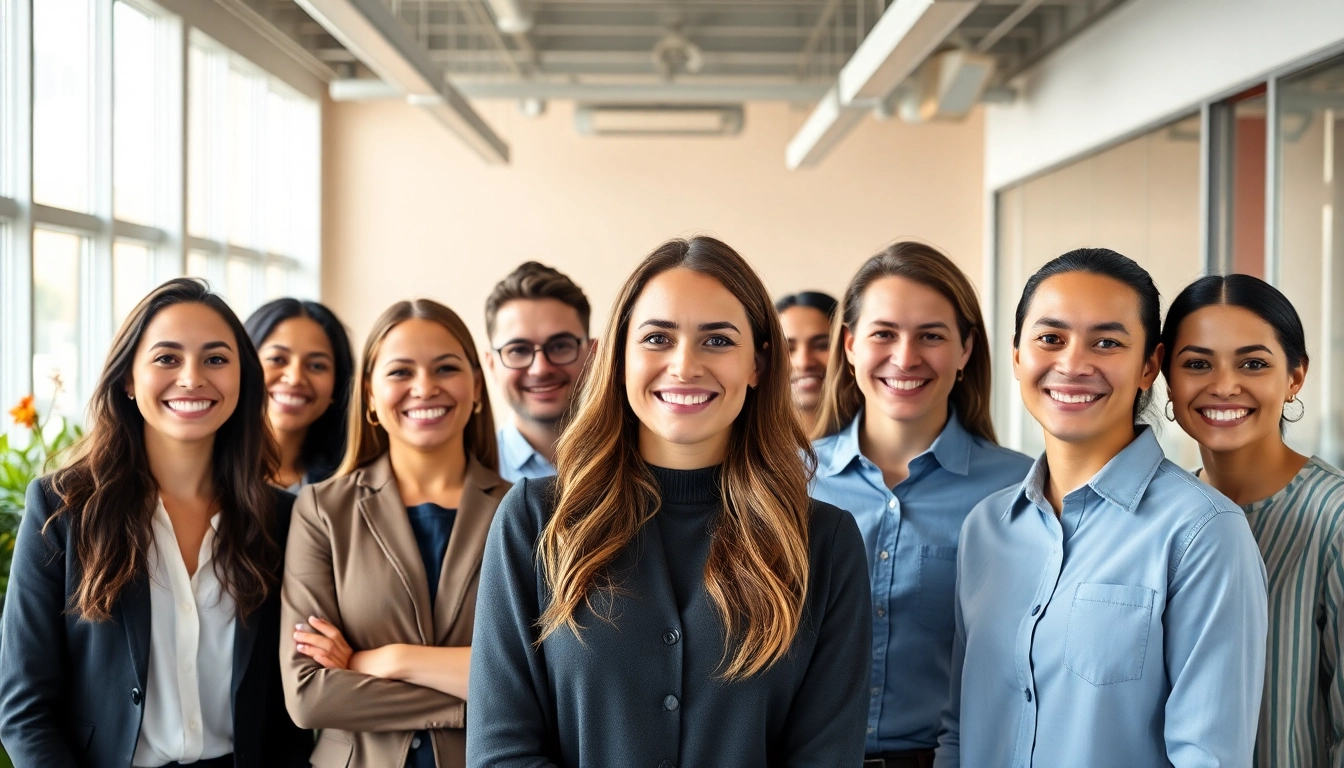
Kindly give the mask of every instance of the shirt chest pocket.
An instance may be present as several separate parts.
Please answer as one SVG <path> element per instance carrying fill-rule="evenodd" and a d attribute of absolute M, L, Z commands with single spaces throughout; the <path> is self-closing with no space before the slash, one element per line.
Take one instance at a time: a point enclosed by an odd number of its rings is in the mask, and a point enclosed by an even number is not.
<path fill-rule="evenodd" d="M 1142 678 L 1156 591 L 1144 587 L 1083 582 L 1076 587 L 1068 622 L 1065 647 L 1065 663 L 1068 669 L 1095 686 L 1103 686 Z"/>
<path fill-rule="evenodd" d="M 916 621 L 922 626 L 940 635 L 951 637 L 955 629 L 954 607 L 957 547 L 921 545 L 919 549 L 919 564 L 917 590 L 914 613 Z"/>

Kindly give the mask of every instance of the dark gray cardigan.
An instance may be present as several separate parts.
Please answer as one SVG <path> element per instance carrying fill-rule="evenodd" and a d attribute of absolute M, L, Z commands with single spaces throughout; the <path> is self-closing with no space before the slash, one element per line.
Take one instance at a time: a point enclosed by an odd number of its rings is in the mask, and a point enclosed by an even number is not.
<path fill-rule="evenodd" d="M 551 511 L 554 479 L 520 481 L 502 501 L 487 541 L 478 598 L 467 721 L 467 765 L 495 768 L 569 767 L 674 768 L 678 766 L 856 766 L 863 760 L 871 641 L 870 592 L 863 541 L 851 515 L 827 504 L 813 501 L 810 529 L 810 579 L 802 625 L 786 658 L 746 681 L 726 682 L 717 677 L 724 651 L 724 628 L 701 582 L 681 612 L 672 587 L 674 570 L 703 573 L 708 545 L 673 559 L 665 553 L 659 524 L 647 523 L 613 568 L 620 586 L 607 622 L 586 608 L 578 615 L 582 638 L 562 628 L 536 647 L 536 624 L 548 595 L 535 564 L 535 544 Z M 709 495 L 713 470 L 699 470 L 669 481 L 668 470 L 658 470 L 663 506 L 657 514 L 694 514 L 698 504 L 717 504 Z"/>

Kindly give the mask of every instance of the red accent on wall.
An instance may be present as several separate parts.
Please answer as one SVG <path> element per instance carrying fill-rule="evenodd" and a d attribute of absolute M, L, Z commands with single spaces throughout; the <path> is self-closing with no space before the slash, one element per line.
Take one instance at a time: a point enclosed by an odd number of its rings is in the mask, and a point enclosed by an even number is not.
<path fill-rule="evenodd" d="M 1235 132 L 1232 190 L 1233 215 L 1232 226 L 1232 271 L 1264 277 L 1265 245 L 1266 119 L 1264 115 L 1237 116 Z"/>

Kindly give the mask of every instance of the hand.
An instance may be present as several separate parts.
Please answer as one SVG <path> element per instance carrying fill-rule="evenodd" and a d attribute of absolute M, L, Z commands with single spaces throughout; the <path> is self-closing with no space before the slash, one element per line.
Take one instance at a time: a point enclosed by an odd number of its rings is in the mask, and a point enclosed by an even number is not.
<path fill-rule="evenodd" d="M 349 669 L 352 656 L 352 650 L 345 640 L 340 630 L 326 620 L 310 615 L 308 625 L 298 624 L 293 634 L 297 651 L 309 656 L 326 668 L 331 669 Z"/>

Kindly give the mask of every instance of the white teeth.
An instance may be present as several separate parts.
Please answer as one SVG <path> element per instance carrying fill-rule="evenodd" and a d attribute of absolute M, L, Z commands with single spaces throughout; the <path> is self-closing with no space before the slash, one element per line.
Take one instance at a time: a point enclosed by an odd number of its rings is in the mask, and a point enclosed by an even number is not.
<path fill-rule="evenodd" d="M 697 394 L 693 395 L 667 392 L 657 393 L 661 399 L 668 403 L 686 405 L 698 405 L 707 402 L 711 396 L 710 394 Z"/>
<path fill-rule="evenodd" d="M 553 385 L 530 387 L 524 388 L 526 392 L 535 393 L 548 393 L 560 389 L 562 385 L 560 384 L 555 384 Z"/>
<path fill-rule="evenodd" d="M 1201 410 L 1201 413 L 1211 420 L 1218 421 L 1233 421 L 1245 417 L 1250 413 L 1249 409 L 1240 408 L 1236 409 L 1207 409 Z"/>
<path fill-rule="evenodd" d="M 427 420 L 439 418 L 447 414 L 448 407 L 435 407 L 433 408 L 424 408 L 408 410 L 406 413 L 409 418 L 420 420 Z"/>
<path fill-rule="evenodd" d="M 887 386 L 897 390 L 908 391 L 917 389 L 927 384 L 927 380 L 911 380 L 881 379 Z"/>
<path fill-rule="evenodd" d="M 284 405 L 295 406 L 301 406 L 306 404 L 310 401 L 305 397 L 279 393 L 274 393 L 271 398 Z"/>
<path fill-rule="evenodd" d="M 211 407 L 213 401 L 205 400 L 171 400 L 167 402 L 168 407 L 176 411 L 183 412 L 201 412 Z"/>
<path fill-rule="evenodd" d="M 1054 390 L 1048 390 L 1050 397 L 1057 401 L 1065 403 L 1088 403 L 1096 400 L 1102 395 L 1096 394 L 1080 394 L 1072 395 L 1058 392 Z"/>

